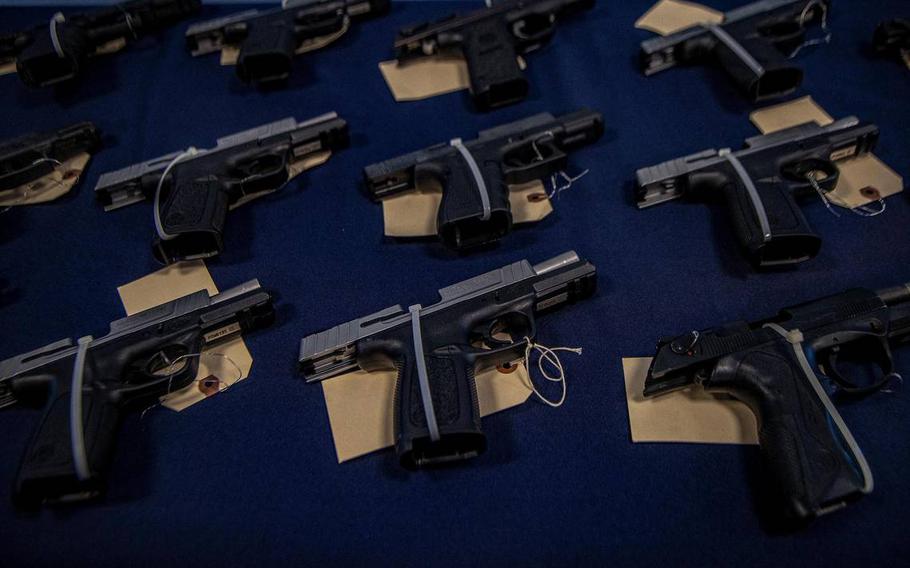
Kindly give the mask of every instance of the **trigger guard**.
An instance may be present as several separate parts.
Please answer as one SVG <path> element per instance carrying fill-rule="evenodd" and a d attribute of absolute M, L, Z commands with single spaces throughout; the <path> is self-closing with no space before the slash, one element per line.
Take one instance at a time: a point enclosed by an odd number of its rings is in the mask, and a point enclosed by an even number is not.
<path fill-rule="evenodd" d="M 870 362 L 878 367 L 882 372 L 882 378 L 868 385 L 860 386 L 843 375 L 837 367 L 839 348 L 829 349 L 824 358 L 824 372 L 835 384 L 839 393 L 849 396 L 864 396 L 878 391 L 888 385 L 896 374 L 894 364 L 890 354 L 890 350 L 886 343 L 879 343 L 881 349 L 876 351 L 874 357 Z"/>
<path fill-rule="evenodd" d="M 808 174 L 812 172 L 819 171 L 825 174 L 826 178 L 815 180 L 822 190 L 827 193 L 835 189 L 839 180 L 840 171 L 836 164 L 829 160 L 815 158 L 811 158 L 786 165 L 781 170 L 782 175 L 788 180 L 792 182 L 796 182 L 803 186 L 810 185 L 808 181 Z"/>
<path fill-rule="evenodd" d="M 536 333 L 535 325 L 533 319 L 517 312 L 510 312 L 503 315 L 492 320 L 488 325 L 484 326 L 484 330 L 481 335 L 485 344 L 493 349 L 515 346 L 524 342 L 526 337 L 534 337 Z M 507 341 L 500 340 L 493 337 L 494 328 L 501 323 L 505 323 L 507 330 L 509 327 L 509 319 L 510 321 L 521 320 L 521 325 L 525 326 L 524 333 L 520 333 L 518 338 L 511 334 L 513 340 Z"/>

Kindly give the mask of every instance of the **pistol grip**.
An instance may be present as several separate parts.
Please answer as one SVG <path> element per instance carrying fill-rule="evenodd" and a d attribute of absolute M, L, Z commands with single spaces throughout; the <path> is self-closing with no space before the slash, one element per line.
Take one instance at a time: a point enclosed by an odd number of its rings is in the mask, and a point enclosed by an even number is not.
<path fill-rule="evenodd" d="M 245 83 L 260 84 L 287 80 L 291 72 L 297 43 L 293 22 L 282 19 L 253 24 L 239 51 L 236 67 L 238 77 Z"/>
<path fill-rule="evenodd" d="M 767 219 L 767 235 L 762 227 L 756 206 L 743 181 L 735 177 L 725 183 L 722 190 L 738 240 L 752 263 L 761 268 L 791 266 L 814 258 L 820 250 L 821 240 L 809 225 L 788 185 L 780 180 L 761 181 L 756 178 L 753 182 L 760 205 Z"/>
<path fill-rule="evenodd" d="M 89 49 L 88 41 L 82 28 L 60 21 L 56 26 L 57 37 L 63 56 L 58 55 L 49 33 L 40 32 L 35 34 L 34 41 L 16 57 L 16 70 L 24 84 L 32 88 L 47 87 L 74 78 L 80 71 Z"/>
<path fill-rule="evenodd" d="M 435 442 L 430 436 L 413 353 L 409 353 L 396 363 L 398 373 L 395 393 L 395 414 L 396 418 L 395 445 L 402 466 L 408 469 L 415 469 L 474 457 L 484 452 L 486 448 L 485 437 L 481 430 L 480 414 L 475 382 L 473 358 L 456 347 L 450 346 L 425 355 L 425 360 L 431 397 L 440 436 Z"/>
<path fill-rule="evenodd" d="M 784 96 L 796 90 L 802 84 L 803 74 L 801 69 L 790 63 L 789 59 L 777 48 L 773 41 L 754 32 L 747 34 L 737 34 L 735 30 L 727 30 L 738 46 L 734 48 L 723 41 L 718 41 L 715 47 L 715 55 L 720 65 L 752 102 L 759 102 Z"/>
<path fill-rule="evenodd" d="M 39 425 L 28 446 L 14 483 L 13 500 L 16 505 L 25 508 L 34 508 L 46 501 L 55 502 L 83 500 L 96 496 L 103 491 L 106 478 L 106 472 L 111 460 L 121 413 L 119 406 L 109 394 L 84 392 L 82 404 L 84 441 L 90 476 L 80 480 L 77 476 L 73 459 L 70 420 L 70 390 L 54 392 Z"/>
<path fill-rule="evenodd" d="M 487 110 L 521 101 L 527 96 L 529 86 L 517 62 L 517 54 L 511 33 L 504 24 L 494 19 L 476 24 L 474 28 L 465 32 L 461 47 L 468 68 L 471 94 L 475 103 L 480 110 Z"/>
<path fill-rule="evenodd" d="M 485 218 L 485 210 L 480 188 L 471 169 L 461 156 L 456 153 L 447 164 L 424 163 L 416 166 L 414 171 L 415 185 L 419 188 L 427 184 L 427 180 L 433 180 L 441 185 L 443 193 L 437 215 L 437 231 L 442 243 L 455 250 L 463 250 L 497 241 L 511 230 L 512 218 L 507 187 L 498 161 L 486 161 L 475 157 L 489 202 L 489 215 Z"/>
<path fill-rule="evenodd" d="M 768 346 L 727 356 L 719 361 L 705 387 L 709 391 L 725 392 L 746 403 L 758 420 L 760 448 L 774 482 L 780 489 L 785 516 L 804 522 L 837 508 L 872 490 L 872 479 L 863 469 L 864 462 L 857 449 L 846 440 L 852 438 L 839 416 L 833 416 L 825 407 L 830 401 L 824 391 L 813 387 L 792 350 L 793 346 L 782 340 Z"/>
<path fill-rule="evenodd" d="M 214 176 L 207 176 L 183 182 L 175 174 L 173 178 L 173 190 L 161 207 L 160 215 L 162 227 L 165 233 L 174 237 L 168 239 L 156 238 L 153 247 L 155 256 L 163 262 L 168 263 L 180 260 L 214 256 L 223 250 L 223 230 L 229 206 L 229 195 L 222 181 Z"/>

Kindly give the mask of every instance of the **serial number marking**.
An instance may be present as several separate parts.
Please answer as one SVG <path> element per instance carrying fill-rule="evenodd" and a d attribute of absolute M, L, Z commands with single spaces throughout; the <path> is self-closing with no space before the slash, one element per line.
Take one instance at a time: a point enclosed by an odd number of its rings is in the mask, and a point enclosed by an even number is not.
<path fill-rule="evenodd" d="M 537 310 L 543 310 L 562 303 L 568 299 L 568 292 L 562 292 L 562 293 L 542 301 L 537 304 Z"/>
<path fill-rule="evenodd" d="M 837 161 L 849 157 L 856 155 L 857 151 L 857 146 L 851 146 L 846 148 L 832 152 L 830 157 L 831 161 Z"/>
<path fill-rule="evenodd" d="M 239 323 L 236 322 L 208 333 L 204 335 L 204 341 L 207 343 L 211 343 L 227 336 L 241 332 L 241 327 Z"/>

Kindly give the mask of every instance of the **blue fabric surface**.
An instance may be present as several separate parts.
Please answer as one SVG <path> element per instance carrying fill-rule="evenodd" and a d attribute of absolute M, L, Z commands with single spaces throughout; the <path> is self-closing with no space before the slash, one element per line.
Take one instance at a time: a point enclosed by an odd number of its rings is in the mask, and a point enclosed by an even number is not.
<path fill-rule="evenodd" d="M 691 67 L 645 79 L 636 68 L 637 43 L 651 35 L 632 26 L 651 1 L 600 3 L 593 11 L 560 27 L 554 43 L 529 57 L 530 96 L 525 102 L 486 115 L 473 111 L 465 92 L 407 104 L 394 104 L 375 64 L 391 56 L 392 35 L 399 26 L 447 14 L 457 4 L 397 3 L 388 17 L 359 24 L 336 46 L 298 58 L 290 89 L 264 93 L 245 86 L 214 57 L 190 58 L 182 42 L 186 22 L 119 55 L 94 61 L 82 84 L 55 90 L 29 91 L 13 76 L 0 79 L 0 138 L 91 119 L 105 132 L 105 144 L 74 193 L 54 203 L 0 214 L 0 275 L 15 290 L 12 301 L 0 307 L 0 360 L 67 336 L 101 335 L 122 310 L 115 288 L 158 268 L 150 253 L 152 214 L 148 203 L 105 214 L 92 200 L 99 174 L 192 145 L 209 147 L 217 137 L 287 116 L 304 119 L 333 109 L 350 122 L 353 145 L 277 194 L 230 214 L 224 255 L 208 264 L 221 289 L 255 277 L 279 294 L 280 322 L 246 339 L 255 359 L 252 377 L 228 393 L 178 414 L 162 410 L 124 420 L 106 499 L 97 504 L 24 516 L 7 505 L 11 481 L 39 413 L 17 408 L 0 413 L 0 563 L 111 565 L 310 563 L 483 564 L 512 560 L 523 564 L 764 565 L 906 565 L 910 458 L 910 393 L 881 394 L 840 408 L 873 468 L 877 488 L 863 500 L 795 535 L 776 535 L 762 524 L 759 449 L 721 445 L 631 444 L 620 357 L 650 355 L 658 337 L 731 320 L 769 316 L 780 307 L 858 285 L 879 288 L 910 280 L 910 207 L 904 194 L 891 199 L 882 218 L 834 217 L 816 200 L 803 209 L 825 242 L 819 257 L 794 271 L 756 275 L 740 256 L 721 211 L 677 202 L 640 212 L 633 205 L 631 181 L 637 168 L 712 147 L 737 146 L 756 132 L 747 117 L 752 108 L 718 70 Z M 600 269 L 598 296 L 543 320 L 539 340 L 548 345 L 582 345 L 583 357 L 567 356 L 569 396 L 559 411 L 534 402 L 484 420 L 490 450 L 472 463 L 442 471 L 405 474 L 389 451 L 337 465 L 320 387 L 304 384 L 294 372 L 298 341 L 304 335 L 397 303 L 432 303 L 438 288 L 522 258 L 537 261 L 574 248 Z M 432 241 L 399 243 L 383 238 L 381 210 L 358 190 L 363 165 L 541 111 L 566 112 L 586 105 L 604 112 L 607 131 L 601 142 L 572 154 L 572 171 L 590 167 L 591 173 L 557 201 L 555 214 L 532 228 L 518 229 L 489 252 L 455 256 Z M 882 127 L 878 155 L 908 179 L 910 73 L 895 62 L 869 59 L 863 52 L 877 21 L 906 11 L 906 0 L 868 2 L 836 0 L 831 18 L 833 42 L 798 57 L 807 77 L 798 95 L 811 94 L 835 118 L 854 114 Z M 0 10 L 1 27 L 11 30 L 49 18 L 52 9 Z M 897 361 L 908 377 L 910 354 L 904 349 Z M 206 8 L 205 17 L 226 14 L 237 8 Z M 726 10 L 740 2 L 716 0 L 713 5 Z"/>

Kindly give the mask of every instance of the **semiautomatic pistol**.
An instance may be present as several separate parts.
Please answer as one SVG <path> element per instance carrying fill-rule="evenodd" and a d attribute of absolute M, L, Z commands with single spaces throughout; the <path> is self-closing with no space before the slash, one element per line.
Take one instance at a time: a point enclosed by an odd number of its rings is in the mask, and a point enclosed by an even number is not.
<path fill-rule="evenodd" d="M 108 335 L 95 339 L 88 335 L 75 342 L 65 339 L 0 362 L 0 408 L 18 403 L 44 408 L 40 423 L 26 450 L 13 487 L 13 500 L 18 506 L 33 507 L 46 503 L 77 501 L 99 496 L 105 488 L 107 470 L 111 462 L 120 420 L 128 412 L 188 385 L 196 378 L 201 350 L 244 333 L 271 325 L 274 319 L 272 296 L 261 288 L 257 281 L 252 281 L 211 297 L 203 290 L 112 322 Z"/>
<path fill-rule="evenodd" d="M 28 87 L 45 87 L 72 79 L 81 73 L 87 59 L 105 45 L 117 40 L 130 41 L 158 31 L 198 12 L 200 8 L 200 0 L 133 0 L 85 13 L 66 16 L 58 12 L 46 23 L 25 31 L 0 36 L 0 63 L 15 61 L 20 78 Z"/>
<path fill-rule="evenodd" d="M 721 67 L 753 103 L 786 95 L 796 90 L 802 83 L 803 71 L 789 60 L 805 45 L 808 25 L 818 24 L 826 30 L 830 0 L 761 0 L 727 12 L 721 24 L 700 24 L 667 36 L 648 39 L 640 44 L 640 67 L 647 76 L 681 65 L 694 65 L 714 62 Z"/>
<path fill-rule="evenodd" d="M 229 47 L 240 47 L 235 69 L 238 76 L 245 83 L 265 84 L 279 82 L 288 78 L 292 70 L 294 55 L 302 49 L 309 51 L 327 45 L 345 33 L 356 20 L 387 14 L 390 0 L 286 0 L 279 8 L 263 11 L 252 9 L 221 18 L 191 25 L 186 33 L 187 48 L 193 56 L 205 55 Z"/>
<path fill-rule="evenodd" d="M 434 23 L 424 23 L 401 29 L 394 43 L 396 57 L 401 62 L 424 56 L 460 52 L 466 62 L 469 75 L 470 89 L 475 105 L 483 111 L 521 101 L 527 96 L 529 85 L 516 59 L 542 47 L 554 36 L 557 21 L 592 8 L 595 0 L 505 0 L 465 15 L 453 14 Z"/>
<path fill-rule="evenodd" d="M 17 188 L 35 181 L 50 174 L 68 160 L 82 153 L 96 153 L 102 144 L 99 130 L 91 122 L 82 122 L 57 130 L 38 133 L 32 133 L 0 143 L 0 192 Z M 71 175 L 77 175 L 82 172 L 67 173 Z"/>
<path fill-rule="evenodd" d="M 526 183 L 537 180 L 564 169 L 568 161 L 568 153 L 599 139 L 604 131 L 602 115 L 586 108 L 557 118 L 546 112 L 480 132 L 477 139 L 464 142 L 458 138 L 415 152 L 368 166 L 363 170 L 367 194 L 375 201 L 406 191 L 439 184 L 443 193 L 437 216 L 437 232 L 441 241 L 451 249 L 462 250 L 498 241 L 511 230 L 512 218 L 508 185 Z"/>
<path fill-rule="evenodd" d="M 486 440 L 482 430 L 474 377 L 477 371 L 507 365 L 523 357 L 528 342 L 536 338 L 538 316 L 591 296 L 596 290 L 596 268 L 571 251 L 533 266 L 523 260 L 439 290 L 440 301 L 430 306 L 412 305 L 407 310 L 398 305 L 303 338 L 300 346 L 299 369 L 307 382 L 316 382 L 359 369 L 369 371 L 396 370 L 394 435 L 397 454 L 403 467 L 413 469 L 475 457 L 486 450 Z"/>
<path fill-rule="evenodd" d="M 179 151 L 142 163 L 101 175 L 95 190 L 96 199 L 109 211 L 152 198 L 157 235 L 152 246 L 155 257 L 163 262 L 210 257 L 219 254 L 223 248 L 223 231 L 228 210 L 255 197 L 275 191 L 290 180 L 292 164 L 327 151 L 333 151 L 347 147 L 349 140 L 347 123 L 333 112 L 299 123 L 291 117 L 219 139 L 213 149 Z"/>
<path fill-rule="evenodd" d="M 857 443 L 832 402 L 817 370 L 844 394 L 858 396 L 876 392 L 898 376 L 892 359 L 892 345 L 906 344 L 910 335 L 910 284 L 877 292 L 858 288 L 781 310 L 776 317 L 749 323 L 740 322 L 660 340 L 645 381 L 644 395 L 649 398 L 698 383 L 707 391 L 728 394 L 748 405 L 758 421 L 760 449 L 781 499 L 781 517 L 802 523 L 839 508 L 873 490 L 873 475 Z M 856 371 L 857 362 L 877 367 L 875 378 L 861 382 L 844 374 L 844 368 Z"/>
<path fill-rule="evenodd" d="M 838 160 L 863 155 L 873 151 L 880 132 L 875 124 L 861 123 L 856 117 L 849 117 L 825 126 L 809 123 L 746 139 L 744 150 L 713 149 L 637 170 L 636 204 L 641 209 L 678 198 L 699 202 L 721 200 L 725 203 L 738 240 L 750 261 L 759 268 L 795 265 L 815 257 L 821 246 L 821 239 L 810 227 L 797 201 L 812 195 L 824 196 L 836 187 L 839 179 Z"/>

